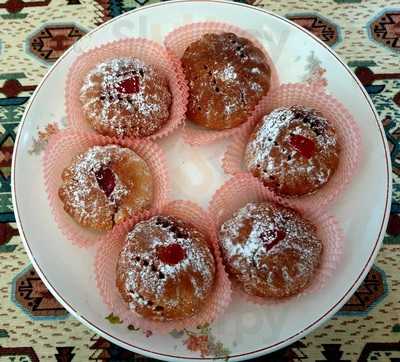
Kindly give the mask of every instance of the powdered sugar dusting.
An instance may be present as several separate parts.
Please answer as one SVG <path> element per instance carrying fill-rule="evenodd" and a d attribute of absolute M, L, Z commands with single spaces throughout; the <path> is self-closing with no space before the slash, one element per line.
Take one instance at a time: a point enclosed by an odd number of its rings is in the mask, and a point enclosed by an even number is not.
<path fill-rule="evenodd" d="M 217 71 L 216 74 L 217 72 L 216 76 L 223 81 L 233 81 L 237 79 L 238 77 L 234 67 L 229 63 L 221 70 L 223 71 Z"/>
<path fill-rule="evenodd" d="M 220 235 L 221 246 L 226 263 L 247 292 L 254 294 L 254 289 L 259 289 L 261 294 L 264 287 L 269 294 L 288 294 L 296 287 L 293 283 L 300 283 L 308 279 L 318 264 L 320 254 L 322 249 L 322 245 L 315 235 L 315 230 L 313 226 L 300 218 L 298 214 L 292 210 L 266 203 L 248 203 L 221 226 Z M 284 255 L 289 252 L 296 254 L 295 265 L 275 265 L 274 257 Z M 278 231 L 282 234 L 282 239 L 275 243 Z M 279 288 L 276 281 L 279 277 L 283 281 Z"/>
<path fill-rule="evenodd" d="M 71 165 L 62 172 L 63 183 L 59 191 L 60 198 L 64 203 L 65 210 L 73 216 L 82 225 L 101 230 L 110 229 L 114 224 L 119 222 L 133 212 L 133 208 L 144 207 L 148 199 L 152 197 L 152 190 L 146 186 L 136 185 L 136 179 L 151 179 L 151 175 L 144 161 L 133 150 L 115 145 L 95 146 L 74 158 Z M 113 188 L 109 194 L 100 186 L 98 176 L 106 169 L 112 175 Z M 129 180 L 124 176 L 123 181 L 118 173 L 113 170 L 120 161 L 134 173 Z M 133 165 L 137 166 L 132 170 Z"/>
<path fill-rule="evenodd" d="M 124 277 L 125 283 L 124 287 L 131 299 L 130 306 L 131 310 L 137 310 L 140 306 L 152 309 L 161 321 L 165 319 L 164 313 L 175 308 L 182 308 L 182 305 L 190 302 L 183 300 L 181 286 L 182 278 L 188 281 L 193 291 L 193 299 L 204 300 L 209 294 L 214 282 L 215 269 L 213 257 L 207 246 L 200 244 L 197 240 L 199 235 L 197 231 L 181 232 L 174 222 L 172 218 L 156 216 L 148 220 L 138 223 L 128 235 L 126 244 L 120 255 L 119 270 L 128 270 Z M 158 255 L 159 249 L 178 244 L 184 251 L 185 257 L 177 263 L 173 265 L 163 262 Z M 145 241 L 142 240 L 145 234 Z M 190 287 L 186 284 L 186 289 Z M 170 293 L 172 288 L 174 292 Z"/>
<path fill-rule="evenodd" d="M 262 90 L 262 89 L 261 85 L 255 82 L 252 82 L 250 85 L 251 90 L 255 91 L 256 92 L 261 92 Z"/>
<path fill-rule="evenodd" d="M 227 115 L 229 115 L 233 113 L 237 110 L 238 105 L 237 102 L 232 102 L 234 103 L 227 103 L 224 108 L 224 113 Z"/>
<path fill-rule="evenodd" d="M 334 171 L 327 160 L 338 158 L 339 148 L 333 127 L 329 123 L 326 119 L 311 109 L 298 106 L 293 106 L 288 108 L 283 107 L 275 110 L 263 118 L 250 139 L 245 152 L 245 158 L 247 167 L 250 171 L 259 175 L 264 182 L 270 182 L 272 178 L 278 185 L 284 185 L 293 180 L 293 182 L 306 180 L 317 187 L 327 182 Z M 315 143 L 316 151 L 314 156 L 307 159 L 302 157 L 290 143 L 290 138 L 295 135 L 299 135 L 311 140 Z"/>
<path fill-rule="evenodd" d="M 88 74 L 81 89 L 80 97 L 85 114 L 94 127 L 100 130 L 108 129 L 118 136 L 130 135 L 135 136 L 146 136 L 154 133 L 165 123 L 169 116 L 169 108 L 172 98 L 168 88 L 167 82 L 156 69 L 135 58 L 120 58 L 109 60 L 100 64 Z M 138 81 L 138 92 L 121 92 L 119 87 L 125 81 L 134 78 Z"/>
<path fill-rule="evenodd" d="M 90 217 L 94 218 L 97 216 L 92 213 L 101 212 L 105 208 L 114 208 L 128 192 L 127 188 L 121 182 L 118 175 L 114 174 L 115 180 L 115 186 L 108 199 L 100 188 L 96 179 L 96 173 L 102 168 L 109 165 L 112 160 L 117 161 L 121 154 L 126 151 L 115 145 L 107 146 L 96 146 L 88 150 L 87 152 L 76 157 L 75 161 L 72 165 L 66 172 L 71 175 L 73 180 L 64 185 L 70 206 L 79 212 L 82 220 Z M 99 198 L 92 198 L 93 190 L 97 190 L 97 196 L 105 196 Z"/>

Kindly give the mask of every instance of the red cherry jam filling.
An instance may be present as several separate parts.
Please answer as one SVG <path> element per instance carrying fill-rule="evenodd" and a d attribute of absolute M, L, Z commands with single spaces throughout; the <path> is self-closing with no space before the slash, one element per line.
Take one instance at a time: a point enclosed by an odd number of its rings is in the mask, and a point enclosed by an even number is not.
<path fill-rule="evenodd" d="M 116 85 L 116 89 L 119 93 L 128 94 L 134 94 L 139 92 L 140 83 L 139 78 L 140 77 L 134 76 L 131 77 L 126 79 L 120 82 Z"/>
<path fill-rule="evenodd" d="M 98 184 L 101 189 L 106 195 L 108 197 L 110 196 L 113 191 L 115 187 L 116 183 L 115 177 L 113 172 L 110 168 L 104 167 L 95 173 L 95 176 Z"/>
<path fill-rule="evenodd" d="M 172 265 L 176 265 L 186 257 L 186 253 L 184 249 L 178 244 L 170 244 L 170 245 L 163 247 L 158 248 L 157 253 L 158 257 L 160 261 L 166 264 Z"/>
<path fill-rule="evenodd" d="M 285 238 L 286 234 L 286 232 L 282 230 L 278 229 L 274 230 L 268 230 L 260 234 L 260 237 L 267 249 L 268 252 L 270 250 L 278 243 Z"/>
<path fill-rule="evenodd" d="M 316 149 L 314 141 L 303 136 L 299 135 L 291 135 L 289 141 L 290 144 L 303 156 L 308 159 L 312 157 L 315 153 Z"/>

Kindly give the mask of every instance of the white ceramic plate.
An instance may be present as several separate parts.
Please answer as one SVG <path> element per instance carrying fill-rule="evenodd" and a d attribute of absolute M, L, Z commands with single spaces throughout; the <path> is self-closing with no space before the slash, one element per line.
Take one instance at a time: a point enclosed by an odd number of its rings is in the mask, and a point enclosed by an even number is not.
<path fill-rule="evenodd" d="M 49 289 L 68 310 L 83 323 L 120 346 L 156 358 L 174 361 L 199 358 L 199 354 L 188 351 L 181 340 L 168 335 L 163 337 L 155 335 L 148 338 L 142 333 L 129 331 L 124 324 L 112 325 L 104 318 L 109 312 L 96 291 L 92 265 L 94 249 L 82 250 L 73 246 L 63 236 L 53 221 L 45 194 L 41 169 L 41 158 L 28 152 L 38 127 L 42 128 L 50 122 L 59 121 L 65 117 L 64 104 L 64 83 L 68 69 L 80 52 L 107 42 L 126 37 L 142 36 L 159 41 L 175 27 L 194 21 L 215 20 L 229 22 L 252 32 L 267 49 L 276 65 L 282 82 L 300 82 L 309 71 L 310 62 L 317 59 L 327 71 L 328 88 L 352 113 L 362 131 L 363 151 L 361 168 L 343 195 L 330 211 L 341 223 L 346 235 L 343 262 L 325 289 L 314 294 L 283 304 L 262 307 L 235 300 L 221 319 L 212 324 L 212 334 L 229 349 L 232 360 L 242 360 L 268 353 L 288 345 L 311 331 L 332 316 L 354 292 L 370 268 L 381 244 L 388 216 L 391 191 L 391 167 L 384 133 L 370 99 L 357 79 L 335 53 L 305 30 L 283 18 L 258 8 L 236 3 L 217 1 L 182 1 L 151 5 L 120 16 L 95 29 L 64 54 L 51 69 L 36 90 L 25 113 L 16 142 L 13 163 L 13 201 L 20 233 L 33 264 Z M 167 154 L 173 189 L 172 198 L 191 199 L 205 207 L 214 191 L 226 178 L 220 167 L 220 160 L 226 145 L 224 142 L 208 147 L 193 148 L 182 143 L 178 133 L 161 142 Z"/>

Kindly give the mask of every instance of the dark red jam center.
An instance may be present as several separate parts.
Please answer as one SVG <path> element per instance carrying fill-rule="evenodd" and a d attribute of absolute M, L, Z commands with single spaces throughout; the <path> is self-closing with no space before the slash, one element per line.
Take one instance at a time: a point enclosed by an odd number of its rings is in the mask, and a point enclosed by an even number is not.
<path fill-rule="evenodd" d="M 289 142 L 300 154 L 306 158 L 310 158 L 314 155 L 316 151 L 315 144 L 312 140 L 300 135 L 291 135 L 290 138 Z"/>
<path fill-rule="evenodd" d="M 115 177 L 113 171 L 109 168 L 104 167 L 95 173 L 95 175 L 96 179 L 99 186 L 106 195 L 108 197 L 110 196 L 114 189 L 116 184 L 115 179 Z"/>
<path fill-rule="evenodd" d="M 116 88 L 119 93 L 128 94 L 133 94 L 139 92 L 139 88 L 140 84 L 139 77 L 135 76 L 131 76 L 133 77 L 126 79 L 122 81 L 117 84 Z"/>
<path fill-rule="evenodd" d="M 158 248 L 157 252 L 159 260 L 166 264 L 173 265 L 177 264 L 185 258 L 186 256 L 185 250 L 178 244 L 170 244 L 170 245 L 163 247 Z"/>
<path fill-rule="evenodd" d="M 271 249 L 282 240 L 286 237 L 286 232 L 282 230 L 277 229 L 275 230 L 268 230 L 264 232 L 261 233 L 260 237 L 262 240 L 268 251 Z"/>

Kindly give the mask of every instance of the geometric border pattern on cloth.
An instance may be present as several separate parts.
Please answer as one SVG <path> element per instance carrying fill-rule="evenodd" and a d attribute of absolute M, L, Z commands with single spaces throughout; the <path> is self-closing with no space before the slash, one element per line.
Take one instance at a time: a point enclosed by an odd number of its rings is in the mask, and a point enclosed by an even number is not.
<path fill-rule="evenodd" d="M 386 8 L 382 10 L 369 21 L 367 25 L 368 33 L 370 39 L 378 44 L 387 48 L 395 52 L 400 53 L 400 8 Z"/>
<path fill-rule="evenodd" d="M 380 268 L 374 265 L 358 289 L 335 316 L 367 316 L 371 310 L 375 308 L 388 294 L 388 287 L 385 272 Z"/>
<path fill-rule="evenodd" d="M 88 32 L 79 27 L 79 25 L 71 23 L 51 23 L 51 25 L 46 25 L 36 30 L 36 31 L 28 40 L 27 51 L 38 58 L 40 61 L 44 61 L 50 63 L 55 62 L 64 52 L 67 49 Z"/>
<path fill-rule="evenodd" d="M 301 26 L 312 33 L 328 45 L 334 48 L 336 46 L 342 41 L 342 37 L 341 33 L 340 26 L 323 16 L 319 14 L 315 13 L 290 13 L 285 16 L 290 20 Z"/>
<path fill-rule="evenodd" d="M 12 282 L 11 295 L 11 299 L 20 310 L 30 318 L 33 320 L 65 320 L 71 315 L 64 309 L 47 289 L 35 270 L 32 265 L 28 265 L 16 275 Z"/>

